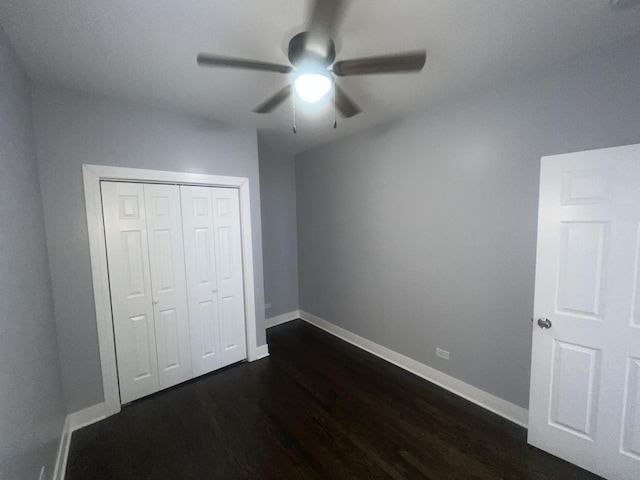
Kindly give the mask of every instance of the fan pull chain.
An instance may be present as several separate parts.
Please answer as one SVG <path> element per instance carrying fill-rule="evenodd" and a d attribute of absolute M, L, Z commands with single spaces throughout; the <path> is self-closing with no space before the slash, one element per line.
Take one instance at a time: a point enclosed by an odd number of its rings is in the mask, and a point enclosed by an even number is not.
<path fill-rule="evenodd" d="M 293 133 L 295 134 L 297 133 L 296 120 L 296 94 L 294 90 L 292 97 L 293 97 Z"/>
<path fill-rule="evenodd" d="M 335 129 L 337 128 L 336 111 L 336 85 L 335 80 L 333 86 L 334 86 L 333 91 L 333 109 L 334 117 L 333 128 Z"/>

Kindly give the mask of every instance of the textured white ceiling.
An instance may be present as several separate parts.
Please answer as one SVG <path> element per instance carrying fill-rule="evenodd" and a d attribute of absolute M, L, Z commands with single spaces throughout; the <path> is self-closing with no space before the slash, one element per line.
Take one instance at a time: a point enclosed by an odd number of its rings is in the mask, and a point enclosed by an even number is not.
<path fill-rule="evenodd" d="M 264 129 L 297 151 L 322 144 L 493 82 L 497 82 L 557 63 L 575 54 L 607 44 L 640 31 L 640 7 L 619 11 L 609 9 L 609 0 L 352 0 L 336 40 L 338 60 L 424 48 L 428 51 L 426 67 L 421 74 L 395 74 L 338 79 L 341 86 L 363 108 L 363 113 L 332 128 L 332 115 L 330 105 L 303 109 L 299 102 L 298 135 L 291 133 L 292 114 L 290 101 L 268 116 L 251 113 L 251 109 L 287 83 L 288 75 L 197 67 L 196 54 L 201 51 L 287 64 L 286 50 L 290 37 L 304 29 L 310 2 L 303 0 L 0 0 L 0 21 L 33 79 L 184 111 L 222 121 Z"/>

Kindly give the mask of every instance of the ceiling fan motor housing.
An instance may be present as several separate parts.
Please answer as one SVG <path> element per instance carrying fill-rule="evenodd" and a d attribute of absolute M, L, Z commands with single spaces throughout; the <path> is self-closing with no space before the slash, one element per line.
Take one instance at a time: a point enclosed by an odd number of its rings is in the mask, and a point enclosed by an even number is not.
<path fill-rule="evenodd" d="M 307 48 L 307 42 L 308 32 L 301 32 L 292 38 L 289 43 L 288 54 L 288 58 L 292 65 L 297 66 L 303 61 L 311 60 L 316 61 L 325 66 L 328 67 L 334 62 L 336 55 L 334 43 L 330 38 L 326 56 L 321 55 L 314 51 L 313 48 Z"/>

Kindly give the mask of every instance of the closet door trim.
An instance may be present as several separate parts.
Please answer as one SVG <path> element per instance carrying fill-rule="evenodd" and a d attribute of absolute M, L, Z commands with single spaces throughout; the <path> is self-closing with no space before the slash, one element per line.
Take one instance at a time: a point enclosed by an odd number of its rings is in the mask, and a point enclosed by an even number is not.
<path fill-rule="evenodd" d="M 268 345 L 256 345 L 256 318 L 250 197 L 249 180 L 245 177 L 232 177 L 180 172 L 160 171 L 84 164 L 83 175 L 95 306 L 102 374 L 102 379 L 105 401 L 97 417 L 105 417 L 118 413 L 121 408 L 116 362 L 116 358 L 110 295 L 100 187 L 100 181 L 127 181 L 145 183 L 177 184 L 219 187 L 237 188 L 239 193 L 244 286 L 244 299 L 247 347 L 247 361 L 254 361 L 268 356 Z"/>

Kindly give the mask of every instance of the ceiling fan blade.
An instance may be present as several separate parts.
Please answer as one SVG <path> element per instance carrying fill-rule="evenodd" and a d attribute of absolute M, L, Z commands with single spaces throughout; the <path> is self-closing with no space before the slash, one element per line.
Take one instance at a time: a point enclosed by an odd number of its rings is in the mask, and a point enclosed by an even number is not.
<path fill-rule="evenodd" d="M 336 94 L 336 107 L 341 114 L 345 118 L 349 118 L 361 113 L 362 110 L 357 105 L 337 84 L 335 84 Z"/>
<path fill-rule="evenodd" d="M 294 69 L 290 66 L 233 57 L 213 55 L 204 53 L 200 53 L 197 57 L 197 63 L 201 66 L 226 67 L 253 70 L 274 72 L 281 73 L 290 73 Z"/>
<path fill-rule="evenodd" d="M 362 58 L 335 62 L 332 68 L 335 75 L 342 76 L 346 76 L 372 74 L 402 72 L 414 72 L 421 71 L 426 61 L 426 50 L 410 52 L 388 55 Z"/>
<path fill-rule="evenodd" d="M 329 51 L 331 42 L 335 35 L 344 15 L 347 4 L 347 0 L 314 0 L 308 25 L 308 34 L 305 45 L 307 49 L 312 51 L 317 54 L 322 58 L 326 57 Z"/>
<path fill-rule="evenodd" d="M 262 114 L 271 112 L 288 98 L 291 96 L 292 90 L 291 85 L 287 85 L 261 104 L 256 107 L 252 112 Z"/>

